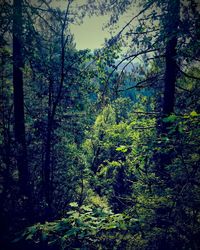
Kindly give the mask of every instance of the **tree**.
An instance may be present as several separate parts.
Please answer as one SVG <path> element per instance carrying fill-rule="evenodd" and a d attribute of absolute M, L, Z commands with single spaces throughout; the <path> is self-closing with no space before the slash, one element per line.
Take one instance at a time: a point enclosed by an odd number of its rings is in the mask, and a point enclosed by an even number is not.
<path fill-rule="evenodd" d="M 19 173 L 20 192 L 28 197 L 30 196 L 30 190 L 29 175 L 27 157 L 26 141 L 25 128 L 24 104 L 23 78 L 23 48 L 22 27 L 23 23 L 22 18 L 22 0 L 15 0 L 13 3 L 13 80 L 14 102 L 14 108 L 15 130 L 15 136 L 17 152 L 17 165 Z"/>
<path fill-rule="evenodd" d="M 44 1 L 20 2 L 15 0 L 15 5 L 6 4 L 2 9 L 0 20 L 3 28 L 0 32 L 1 95 L 0 134 L 1 149 L 0 208 L 3 222 L 1 239 L 11 243 L 17 230 L 30 223 L 24 204 L 27 200 L 34 212 L 30 215 L 37 223 L 25 229 L 7 248 L 30 248 L 46 249 L 75 248 L 160 250 L 165 249 L 186 249 L 197 250 L 199 245 L 200 225 L 200 195 L 199 118 L 199 80 L 200 72 L 197 65 L 199 53 L 199 15 L 195 1 L 165 0 L 139 1 L 98 1 L 82 6 L 83 13 L 91 8 L 94 13 L 111 13 L 111 28 L 126 10 L 137 3 L 140 9 L 112 39 L 106 41 L 105 47 L 94 52 L 87 50 L 77 51 L 68 23 L 78 20 L 73 1 L 68 1 L 65 11 L 54 7 L 54 1 Z M 26 150 L 29 172 L 28 181 L 31 185 L 31 200 L 26 198 L 28 194 L 19 193 L 19 173 L 18 166 L 19 158 L 15 148 L 17 141 L 15 135 Z M 14 91 L 25 93 L 25 102 L 20 102 L 26 117 L 24 126 L 19 130 L 24 136 L 18 138 L 13 127 L 16 108 L 13 113 L 12 81 L 15 73 L 18 78 Z M 11 13 L 14 7 L 20 10 L 15 16 L 18 25 L 9 22 L 15 18 Z M 13 32 L 13 59 L 9 47 L 9 36 Z"/>
<path fill-rule="evenodd" d="M 165 65 L 164 87 L 163 109 L 163 114 L 167 116 L 174 112 L 175 94 L 175 86 L 177 78 L 178 71 L 177 68 L 176 58 L 177 54 L 177 49 L 176 49 L 178 37 L 178 29 L 180 21 L 180 1 L 178 0 L 176 1 L 168 1 L 167 5 L 167 13 L 165 23 L 166 27 L 165 30 L 165 34 L 167 38 L 166 50 L 165 54 L 166 62 L 165 60 L 166 67 Z"/>
<path fill-rule="evenodd" d="M 91 90 L 90 77 L 91 69 L 85 70 L 86 65 L 92 57 L 88 50 L 82 51 L 76 51 L 73 39 L 68 27 L 72 17 L 71 6 L 73 1 L 67 1 L 67 10 L 54 9 L 50 4 L 42 8 L 38 6 L 27 5 L 26 19 L 30 20 L 26 22 L 26 42 L 25 46 L 26 50 L 26 82 L 28 83 L 26 87 L 27 94 L 27 103 L 28 117 L 32 128 L 27 133 L 32 139 L 29 150 L 32 154 L 30 166 L 37 171 L 31 171 L 32 180 L 35 186 L 35 192 L 36 202 L 40 201 L 41 207 L 36 206 L 35 209 L 40 210 L 40 215 L 44 220 L 58 215 L 71 197 L 71 189 L 76 187 L 75 183 L 69 181 L 70 176 L 74 175 L 71 169 L 72 168 L 74 172 L 76 161 L 71 155 L 71 149 L 79 148 L 80 143 L 83 139 L 83 131 L 88 122 L 84 117 L 84 112 L 87 112 L 88 104 L 88 94 Z M 59 198 L 53 194 L 59 192 Z M 55 209 L 56 205 L 61 208 Z M 30 82 L 34 83 L 31 86 Z M 79 151 L 78 149 L 74 153 Z"/>

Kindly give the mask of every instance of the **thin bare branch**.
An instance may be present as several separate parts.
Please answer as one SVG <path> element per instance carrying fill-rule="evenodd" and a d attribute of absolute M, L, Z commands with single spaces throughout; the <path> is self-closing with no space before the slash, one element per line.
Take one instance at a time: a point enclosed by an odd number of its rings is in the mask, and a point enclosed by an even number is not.
<path fill-rule="evenodd" d="M 125 89 L 120 89 L 116 92 L 121 92 L 133 89 L 134 88 L 142 87 L 141 84 L 149 82 L 153 80 L 159 80 L 156 78 L 159 78 L 157 77 L 161 75 L 160 73 L 159 75 L 153 76 L 148 78 L 141 81 L 140 81 L 133 86 L 129 87 Z M 160 80 L 162 79 L 158 79 Z"/>
<path fill-rule="evenodd" d="M 110 42 L 108 42 L 112 44 L 113 42 L 114 41 L 119 38 L 124 31 L 133 21 L 134 20 L 137 18 L 143 13 L 147 10 L 148 10 L 148 8 L 156 1 L 154 0 L 151 1 L 147 4 L 146 5 L 139 13 L 132 18 L 131 19 L 117 34 L 117 35 L 114 36 L 116 37 L 111 38 Z"/>
<path fill-rule="evenodd" d="M 188 78 L 195 79 L 196 80 L 200 80 L 200 77 L 197 77 L 189 74 L 185 72 L 179 67 L 177 65 L 178 70 L 185 76 Z"/>

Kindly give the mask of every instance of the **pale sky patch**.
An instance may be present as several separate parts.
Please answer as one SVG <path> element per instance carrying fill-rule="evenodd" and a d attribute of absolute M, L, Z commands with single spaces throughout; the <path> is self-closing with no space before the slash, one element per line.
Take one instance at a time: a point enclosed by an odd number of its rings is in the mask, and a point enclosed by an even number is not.
<path fill-rule="evenodd" d="M 77 49 L 84 49 L 88 48 L 92 50 L 102 47 L 104 43 L 105 39 L 110 37 L 108 30 L 103 30 L 102 28 L 105 23 L 108 22 L 108 16 L 94 16 L 90 17 L 86 16 L 83 21 L 84 22 L 80 25 L 70 25 L 71 31 L 74 36 L 75 41 Z"/>

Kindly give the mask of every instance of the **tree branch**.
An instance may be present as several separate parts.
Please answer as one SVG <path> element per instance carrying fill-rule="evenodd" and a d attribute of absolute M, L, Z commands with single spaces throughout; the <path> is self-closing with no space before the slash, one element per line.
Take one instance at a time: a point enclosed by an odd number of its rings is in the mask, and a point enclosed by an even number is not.
<path fill-rule="evenodd" d="M 137 18 L 143 13 L 153 4 L 155 0 L 153 0 L 149 2 L 139 13 L 132 18 L 131 19 L 117 34 L 108 41 L 108 44 L 112 45 L 118 38 L 120 38 L 121 35 L 126 28 L 131 24 L 133 20 Z"/>
<path fill-rule="evenodd" d="M 116 92 L 121 92 L 129 90 L 134 88 L 141 87 L 140 85 L 143 83 L 145 83 L 156 79 L 157 81 L 158 79 L 157 80 L 158 75 L 154 76 L 153 76 L 149 78 L 148 78 L 137 83 L 133 86 L 129 87 L 125 89 L 121 89 Z M 159 75 L 161 75 L 160 73 Z"/>
<path fill-rule="evenodd" d="M 196 80 L 200 80 L 200 77 L 193 76 L 188 74 L 182 70 L 181 69 L 181 68 L 177 66 L 178 70 L 185 76 L 188 78 L 195 79 Z"/>

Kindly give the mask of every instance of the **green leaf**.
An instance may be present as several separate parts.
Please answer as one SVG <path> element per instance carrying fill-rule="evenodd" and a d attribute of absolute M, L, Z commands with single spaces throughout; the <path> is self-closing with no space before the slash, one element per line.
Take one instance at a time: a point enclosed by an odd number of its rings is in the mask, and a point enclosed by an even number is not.
<path fill-rule="evenodd" d="M 33 234 L 28 234 L 25 239 L 28 240 L 32 240 L 33 236 Z"/>
<path fill-rule="evenodd" d="M 76 202 L 71 202 L 69 205 L 72 207 L 78 207 L 78 203 Z"/>
<path fill-rule="evenodd" d="M 82 205 L 81 208 L 85 211 L 91 212 L 92 210 L 92 208 L 88 206 L 84 205 Z"/>
<path fill-rule="evenodd" d="M 79 230 L 78 228 L 73 228 L 68 231 L 67 232 L 65 236 L 69 237 L 72 236 L 76 235 Z"/>
<path fill-rule="evenodd" d="M 195 117 L 199 116 L 198 115 L 196 111 L 192 111 L 190 114 L 190 116 Z"/>
<path fill-rule="evenodd" d="M 169 115 L 168 117 L 163 118 L 163 122 L 171 122 L 171 123 L 177 120 L 177 116 L 175 114 L 171 114 L 173 115 Z"/>
<path fill-rule="evenodd" d="M 114 229 L 118 226 L 114 223 L 110 224 L 109 224 L 105 226 L 106 231 L 107 230 L 112 229 Z"/>
<path fill-rule="evenodd" d="M 128 148 L 127 150 L 126 146 L 122 146 L 124 145 L 121 146 L 116 148 L 116 151 L 120 151 L 124 153 L 127 152 Z"/>

